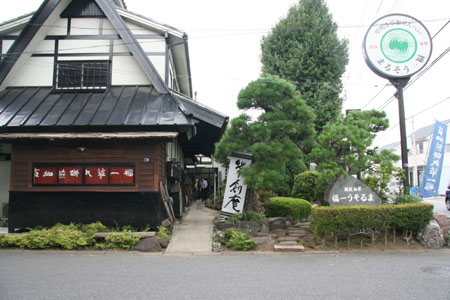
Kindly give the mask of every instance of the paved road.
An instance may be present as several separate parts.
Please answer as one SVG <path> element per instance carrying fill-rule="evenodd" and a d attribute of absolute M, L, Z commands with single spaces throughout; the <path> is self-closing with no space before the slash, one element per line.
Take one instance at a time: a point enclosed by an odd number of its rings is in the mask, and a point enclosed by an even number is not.
<path fill-rule="evenodd" d="M 437 196 L 439 197 L 425 198 L 424 199 L 423 203 L 429 203 L 434 205 L 434 213 L 437 214 L 445 214 L 450 216 L 450 211 L 447 210 L 445 204 L 445 197 L 443 196 Z"/>
<path fill-rule="evenodd" d="M 118 252 L 87 252 L 0 250 L 0 299 L 14 300 L 67 299 L 216 299 L 374 299 L 450 299 L 450 250 L 437 250 L 426 252 L 394 252 L 331 254 L 258 254 L 192 255 L 188 256 Z"/>

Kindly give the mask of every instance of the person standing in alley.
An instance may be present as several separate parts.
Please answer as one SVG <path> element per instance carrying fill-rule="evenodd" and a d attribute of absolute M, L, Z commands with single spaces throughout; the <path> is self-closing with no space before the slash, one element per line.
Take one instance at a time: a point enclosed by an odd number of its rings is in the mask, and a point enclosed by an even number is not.
<path fill-rule="evenodd" d="M 206 201 L 206 200 L 208 197 L 208 183 L 206 179 L 204 178 L 202 178 L 200 182 L 201 191 L 200 192 L 202 201 Z"/>
<path fill-rule="evenodd" d="M 194 201 L 198 200 L 200 197 L 200 183 L 198 178 L 195 178 L 194 186 L 193 189 L 193 193 Z"/>

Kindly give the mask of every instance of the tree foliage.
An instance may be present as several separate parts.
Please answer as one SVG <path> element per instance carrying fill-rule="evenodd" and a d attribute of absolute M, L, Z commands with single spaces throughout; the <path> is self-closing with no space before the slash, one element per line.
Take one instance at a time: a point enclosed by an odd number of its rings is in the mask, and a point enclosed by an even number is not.
<path fill-rule="evenodd" d="M 378 188 L 373 191 L 378 192 L 383 191 L 395 171 L 392 163 L 400 158 L 388 150 L 379 152 L 376 148 L 371 147 L 374 139 L 377 133 L 388 128 L 388 121 L 385 112 L 379 112 L 375 110 L 369 111 L 355 111 L 351 113 L 346 117 L 340 117 L 336 123 L 325 126 L 318 138 L 318 146 L 311 152 L 310 157 L 314 162 L 318 164 L 321 173 L 318 180 L 324 191 L 327 185 L 338 175 L 356 175 L 360 179 L 362 172 L 372 177 L 381 176 L 376 184 L 371 181 L 371 185 L 378 185 Z"/>
<path fill-rule="evenodd" d="M 333 21 L 324 0 L 300 0 L 298 5 L 292 7 L 289 11 L 287 17 L 283 19 L 272 29 L 272 33 L 263 38 L 261 59 L 263 66 L 263 73 L 277 75 L 289 81 L 293 82 L 307 104 L 314 109 L 317 117 L 315 125 L 320 132 L 324 125 L 337 119 L 340 113 L 342 105 L 342 100 L 339 96 L 342 89 L 341 78 L 348 60 L 347 41 L 337 38 L 337 25 Z"/>
<path fill-rule="evenodd" d="M 314 144 L 314 113 L 301 98 L 293 85 L 275 76 L 267 76 L 250 83 L 246 88 L 241 91 L 238 97 L 238 107 L 245 110 L 254 109 L 262 113 L 254 121 L 248 114 L 243 114 L 231 121 L 231 127 L 225 133 L 222 139 L 216 146 L 215 159 L 224 165 L 228 165 L 230 156 L 233 151 L 240 151 L 252 153 L 254 158 L 251 167 L 243 169 L 242 173 L 246 178 L 246 182 L 251 188 L 267 190 L 282 195 L 289 195 L 294 176 L 306 169 L 303 159 L 311 150 Z"/>

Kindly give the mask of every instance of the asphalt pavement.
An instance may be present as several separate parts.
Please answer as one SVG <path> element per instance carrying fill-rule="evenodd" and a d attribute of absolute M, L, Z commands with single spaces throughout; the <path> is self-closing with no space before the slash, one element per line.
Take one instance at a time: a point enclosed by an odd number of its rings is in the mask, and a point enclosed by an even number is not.
<path fill-rule="evenodd" d="M 171 255 L 130 252 L 60 251 L 38 251 L 0 250 L 0 299 L 4 300 L 101 299 L 216 299 L 360 299 L 450 299 L 450 250 L 388 252 L 305 254 L 254 254 L 250 253 L 195 255 Z"/>

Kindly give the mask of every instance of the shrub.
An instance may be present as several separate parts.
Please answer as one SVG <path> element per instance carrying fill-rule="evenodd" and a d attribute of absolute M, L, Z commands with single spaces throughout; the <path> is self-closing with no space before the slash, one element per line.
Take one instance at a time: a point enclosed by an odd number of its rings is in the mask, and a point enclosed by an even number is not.
<path fill-rule="evenodd" d="M 232 230 L 227 230 L 225 235 L 229 235 L 229 239 L 225 246 L 229 247 L 235 251 L 247 251 L 255 248 L 257 244 L 256 241 L 252 240 L 251 239 L 249 234 L 238 231 Z"/>
<path fill-rule="evenodd" d="M 259 223 L 260 224 L 264 223 L 266 220 L 265 216 L 261 213 L 260 213 L 253 211 L 244 211 L 242 214 L 238 213 L 239 214 L 234 214 L 229 220 L 232 224 L 236 224 L 242 221 L 255 221 Z"/>
<path fill-rule="evenodd" d="M 401 194 L 397 194 L 395 197 L 394 202 L 396 204 L 400 204 L 415 203 L 419 203 L 423 202 L 422 198 L 410 195 Z"/>
<path fill-rule="evenodd" d="M 164 238 L 167 238 L 170 242 L 171 240 L 171 238 L 168 233 L 168 228 L 163 226 L 158 226 L 158 231 L 156 235 L 157 239 L 160 240 Z"/>
<path fill-rule="evenodd" d="M 116 233 L 112 233 L 105 238 L 107 248 L 116 249 L 120 248 L 123 249 L 133 249 L 135 244 L 140 240 L 140 237 L 136 236 L 135 237 L 131 231 L 124 231 L 120 233 L 114 232 Z"/>
<path fill-rule="evenodd" d="M 298 198 L 307 200 L 310 202 L 315 202 L 317 203 L 321 201 L 318 199 L 317 186 L 317 179 L 320 174 L 316 171 L 306 171 L 295 176 L 294 182 L 291 195 L 295 198 Z"/>
<path fill-rule="evenodd" d="M 51 240 L 56 247 L 60 247 L 69 250 L 74 249 L 78 249 L 86 246 L 94 244 L 93 233 L 92 235 L 82 232 L 77 225 L 71 224 L 69 225 L 57 224 L 50 229 L 49 228 Z"/>
<path fill-rule="evenodd" d="M 312 205 L 307 201 L 302 199 L 283 197 L 274 197 L 269 199 L 269 200 L 266 204 L 265 212 L 266 216 L 271 217 L 291 217 L 295 220 L 303 220 L 307 218 L 311 213 Z"/>

